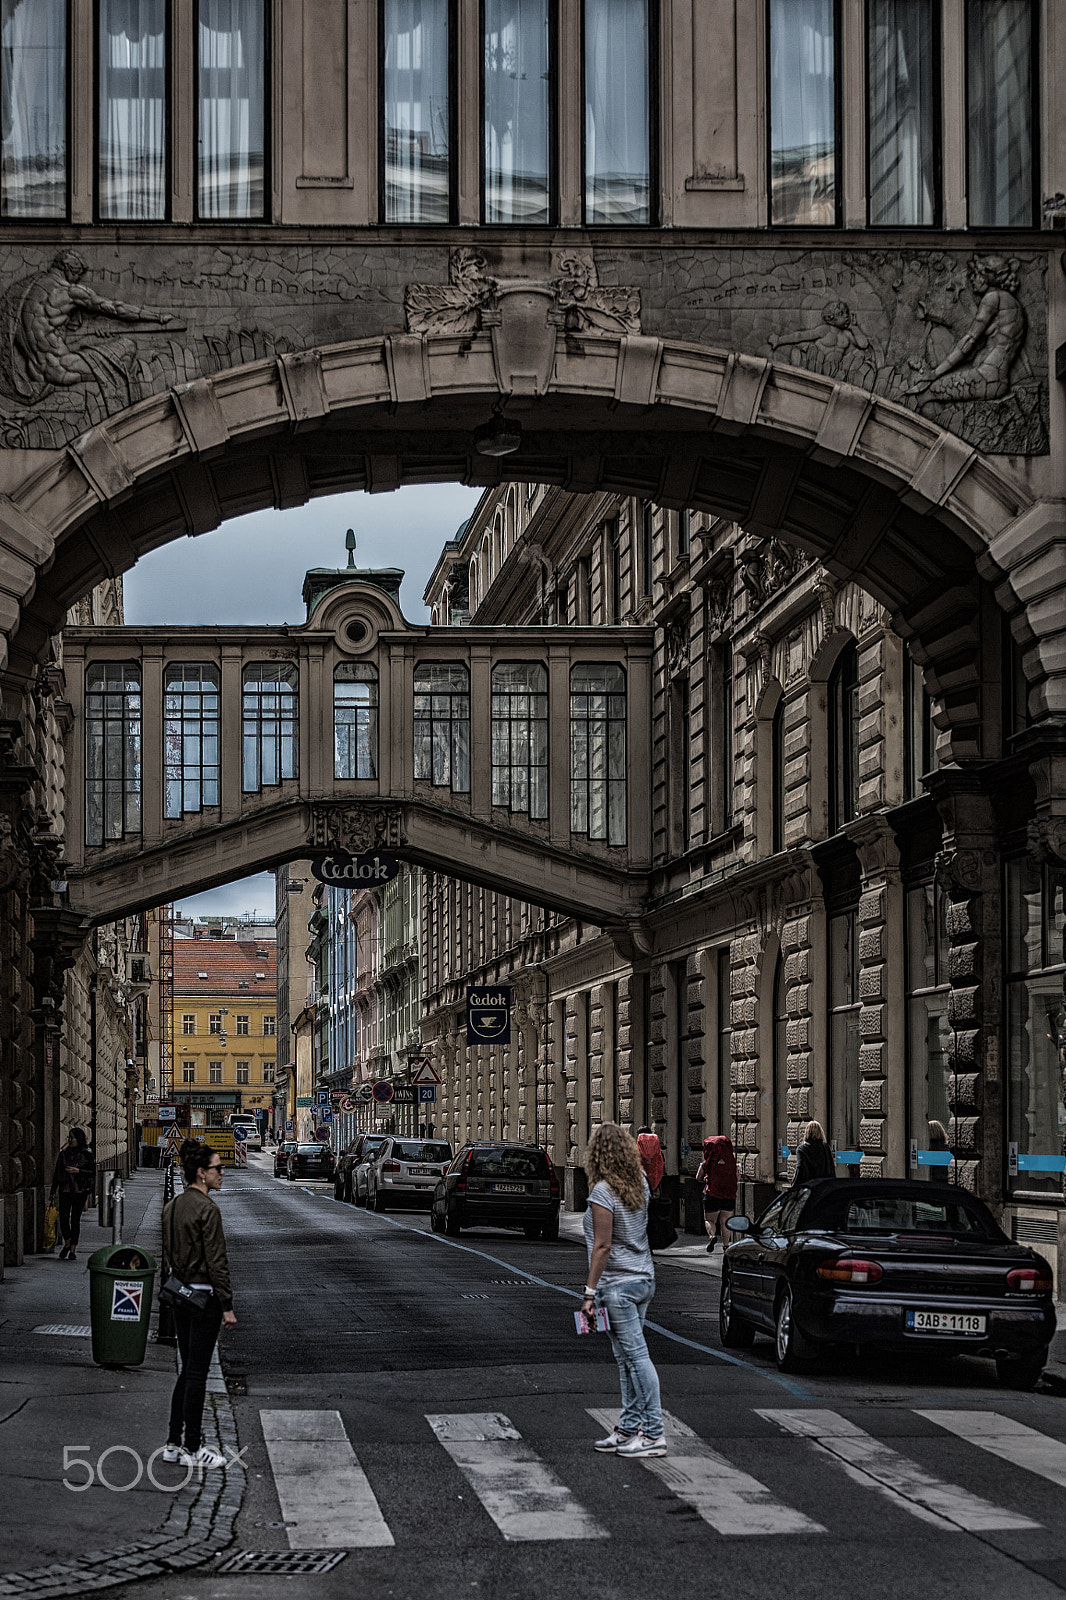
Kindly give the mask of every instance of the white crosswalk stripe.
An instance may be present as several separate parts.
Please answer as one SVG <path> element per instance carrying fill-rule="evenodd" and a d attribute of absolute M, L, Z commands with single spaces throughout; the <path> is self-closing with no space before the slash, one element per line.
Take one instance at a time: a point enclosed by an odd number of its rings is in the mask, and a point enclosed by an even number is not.
<path fill-rule="evenodd" d="M 970 1532 L 1033 1529 L 1041 1525 L 1020 1514 L 995 1505 L 966 1490 L 933 1476 L 901 1453 L 831 1410 L 813 1409 L 798 1410 L 758 1408 L 757 1414 L 783 1428 L 786 1432 L 811 1439 L 818 1449 L 840 1461 L 853 1479 L 888 1495 L 897 1506 L 924 1521 L 945 1528 L 955 1528 Z"/>
<path fill-rule="evenodd" d="M 476 1414 L 427 1414 L 427 1419 L 438 1439 L 464 1475 L 490 1517 L 507 1541 L 583 1540 L 607 1538 L 607 1534 L 582 1507 L 568 1489 L 526 1443 L 505 1415 Z"/>
<path fill-rule="evenodd" d="M 1061 1487 L 1066 1487 L 1066 1444 L 1012 1419 L 993 1412 L 928 1409 L 915 1413 L 976 1446 Z"/>
<path fill-rule="evenodd" d="M 363 1548 L 392 1546 L 395 1542 L 367 1478 L 352 1449 L 339 1412 L 332 1410 L 262 1410 L 259 1415 L 290 1548 L 296 1550 L 327 1548 Z"/>
<path fill-rule="evenodd" d="M 719 1533 L 732 1536 L 819 1534 L 827 1530 L 801 1512 L 778 1501 L 762 1483 L 738 1468 L 699 1439 L 691 1429 L 664 1410 L 664 1423 L 669 1455 L 644 1459 L 639 1462 Z M 588 1408 L 590 1415 L 607 1430 L 614 1427 L 620 1413 L 616 1410 Z"/>

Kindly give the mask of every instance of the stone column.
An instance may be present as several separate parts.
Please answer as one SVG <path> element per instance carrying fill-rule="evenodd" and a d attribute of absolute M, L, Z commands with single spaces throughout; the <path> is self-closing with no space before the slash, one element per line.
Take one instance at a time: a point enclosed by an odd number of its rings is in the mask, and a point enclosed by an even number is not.
<path fill-rule="evenodd" d="M 859 903 L 860 1087 L 860 1140 L 862 1176 L 907 1177 L 906 1154 L 905 1040 L 906 1028 L 902 951 L 903 901 L 898 844 L 886 818 L 872 815 L 847 827 L 858 854 L 862 884 Z"/>

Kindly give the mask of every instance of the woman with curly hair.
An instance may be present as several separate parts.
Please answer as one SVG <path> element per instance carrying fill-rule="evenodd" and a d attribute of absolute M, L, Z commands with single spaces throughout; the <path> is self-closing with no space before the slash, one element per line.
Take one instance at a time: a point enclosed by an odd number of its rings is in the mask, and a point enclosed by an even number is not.
<path fill-rule="evenodd" d="M 583 1223 L 590 1263 L 581 1310 L 587 1314 L 602 1306 L 607 1311 L 610 1342 L 620 1371 L 622 1407 L 618 1422 L 606 1437 L 595 1442 L 595 1449 L 628 1457 L 665 1456 L 666 1448 L 658 1376 L 647 1348 L 643 1328 L 655 1288 L 654 1265 L 647 1237 L 649 1191 L 636 1141 L 618 1125 L 610 1121 L 594 1128 L 587 1146 L 585 1168 L 590 1184 L 589 1204 Z"/>

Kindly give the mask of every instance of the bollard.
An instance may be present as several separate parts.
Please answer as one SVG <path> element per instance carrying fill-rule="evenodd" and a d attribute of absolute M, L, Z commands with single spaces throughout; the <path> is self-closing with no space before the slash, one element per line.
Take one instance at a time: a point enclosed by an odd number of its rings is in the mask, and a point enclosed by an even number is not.
<path fill-rule="evenodd" d="M 124 1221 L 124 1188 L 120 1174 L 116 1173 L 112 1181 L 111 1199 L 112 1245 L 122 1244 L 122 1232 Z"/>
<path fill-rule="evenodd" d="M 158 1316 L 156 1342 L 173 1346 L 177 1344 L 172 1307 L 160 1301 L 158 1305 Z M 163 1202 L 164 1206 L 174 1198 L 175 1185 L 173 1164 L 169 1162 L 164 1173 L 163 1186 Z M 165 1266 L 159 1277 L 160 1290 L 167 1276 Z"/>

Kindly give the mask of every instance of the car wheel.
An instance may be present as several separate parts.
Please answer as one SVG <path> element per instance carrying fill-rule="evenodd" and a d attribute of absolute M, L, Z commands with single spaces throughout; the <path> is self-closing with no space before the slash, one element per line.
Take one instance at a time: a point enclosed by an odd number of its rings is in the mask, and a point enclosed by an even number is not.
<path fill-rule="evenodd" d="M 556 1242 L 559 1237 L 559 1219 L 557 1215 L 555 1218 L 544 1224 L 540 1231 L 541 1238 L 546 1242 Z"/>
<path fill-rule="evenodd" d="M 432 1232 L 439 1235 L 443 1230 L 443 1222 L 439 1215 L 435 1206 L 431 1206 L 430 1211 L 430 1223 Z"/>
<path fill-rule="evenodd" d="M 384 1199 L 380 1192 L 375 1188 L 371 1203 L 373 1211 L 377 1214 L 383 1214 L 387 1208 L 384 1202 Z"/>
<path fill-rule="evenodd" d="M 723 1346 L 732 1349 L 748 1349 L 753 1345 L 756 1330 L 734 1310 L 731 1277 L 728 1273 L 723 1275 L 720 1298 L 719 1315 L 719 1334 Z"/>
<path fill-rule="evenodd" d="M 776 1363 L 780 1371 L 788 1373 L 803 1370 L 811 1358 L 810 1347 L 796 1326 L 794 1315 L 793 1297 L 790 1287 L 784 1286 L 779 1295 L 775 1318 L 775 1351 Z"/>
<path fill-rule="evenodd" d="M 542 1228 L 540 1224 L 524 1224 L 523 1230 L 525 1238 L 530 1241 L 538 1239 L 541 1236 Z"/>
<path fill-rule="evenodd" d="M 446 1208 L 444 1223 L 444 1232 L 448 1237 L 455 1238 L 459 1236 L 461 1228 L 457 1209 L 453 1205 Z"/>
<path fill-rule="evenodd" d="M 343 1188 L 343 1183 L 342 1185 L 335 1176 L 334 1181 L 334 1198 L 338 1201 L 342 1201 L 344 1197 Z"/>
<path fill-rule="evenodd" d="M 1001 1385 L 1012 1390 L 1023 1391 L 1030 1391 L 1034 1389 L 1047 1363 L 1048 1349 L 1045 1347 L 1033 1353 L 1019 1356 L 997 1356 L 996 1361 L 997 1376 Z"/>

